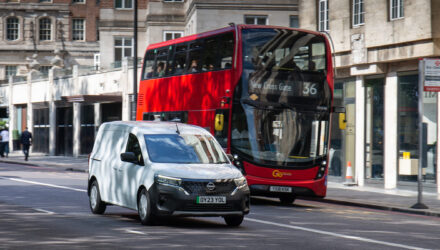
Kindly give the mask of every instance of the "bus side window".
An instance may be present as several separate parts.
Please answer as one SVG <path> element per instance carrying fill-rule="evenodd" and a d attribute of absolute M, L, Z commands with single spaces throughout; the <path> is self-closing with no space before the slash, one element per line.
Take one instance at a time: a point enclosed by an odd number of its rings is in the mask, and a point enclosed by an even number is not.
<path fill-rule="evenodd" d="M 214 38 L 209 38 L 205 40 L 204 49 L 203 56 L 204 54 L 204 60 L 203 58 L 204 63 L 202 67 L 202 71 L 210 71 L 217 70 L 221 67 L 217 60 L 216 55 L 218 49 L 217 45 L 218 47 L 217 37 L 212 37 Z"/>
<path fill-rule="evenodd" d="M 153 73 L 153 77 L 164 77 L 165 75 L 167 65 L 168 53 L 168 47 L 166 48 L 162 48 L 158 49 L 156 60 L 155 70 Z"/>
<path fill-rule="evenodd" d="M 187 62 L 186 64 L 187 52 L 187 45 L 186 43 L 184 44 L 177 44 L 175 48 L 173 61 L 171 67 L 172 68 L 170 72 L 171 72 L 172 75 L 180 75 L 184 74 L 186 68 Z"/>
<path fill-rule="evenodd" d="M 232 60 L 233 56 L 234 44 L 233 33 L 227 33 L 217 38 L 219 45 L 217 50 L 219 51 L 219 55 L 218 55 L 220 63 L 220 68 L 223 69 L 227 69 L 232 68 Z"/>
<path fill-rule="evenodd" d="M 187 71 L 187 73 L 194 73 L 201 72 L 202 66 L 204 62 L 203 61 L 203 40 L 196 40 L 196 41 L 190 44 L 189 61 Z"/>
<path fill-rule="evenodd" d="M 144 64 L 143 75 L 143 79 L 149 79 L 153 77 L 154 60 L 155 58 L 154 51 L 152 50 L 146 52 L 145 60 Z"/>

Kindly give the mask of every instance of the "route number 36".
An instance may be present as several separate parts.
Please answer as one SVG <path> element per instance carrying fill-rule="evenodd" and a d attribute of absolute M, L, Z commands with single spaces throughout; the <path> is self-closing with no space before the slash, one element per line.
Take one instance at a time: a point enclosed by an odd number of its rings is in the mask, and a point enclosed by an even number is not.
<path fill-rule="evenodd" d="M 318 91 L 317 86 L 317 84 L 315 83 L 308 82 L 304 82 L 303 86 L 303 90 L 302 92 L 304 96 L 316 95 Z"/>

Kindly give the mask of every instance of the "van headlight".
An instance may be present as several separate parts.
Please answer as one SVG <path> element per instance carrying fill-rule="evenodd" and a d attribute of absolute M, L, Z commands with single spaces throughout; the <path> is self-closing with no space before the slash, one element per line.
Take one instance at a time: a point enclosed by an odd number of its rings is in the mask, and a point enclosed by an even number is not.
<path fill-rule="evenodd" d="M 234 180 L 236 187 L 240 189 L 245 187 L 247 186 L 247 182 L 245 177 L 242 177 L 238 178 L 234 179 Z"/>
<path fill-rule="evenodd" d="M 155 182 L 159 184 L 174 186 L 180 187 L 179 186 L 181 185 L 182 181 L 180 178 L 169 177 L 161 175 L 156 175 L 155 178 Z"/>

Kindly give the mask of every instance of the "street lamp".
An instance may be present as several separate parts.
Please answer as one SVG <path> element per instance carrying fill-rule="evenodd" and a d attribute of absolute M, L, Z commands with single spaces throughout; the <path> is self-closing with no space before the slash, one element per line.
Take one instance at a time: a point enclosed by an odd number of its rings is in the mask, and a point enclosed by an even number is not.
<path fill-rule="evenodd" d="M 137 102 L 137 18 L 137 7 L 137 0 L 133 0 L 134 2 L 134 14 L 133 37 L 134 35 L 133 42 L 133 47 L 134 45 L 133 52 L 134 56 L 133 57 L 133 94 L 131 112 L 131 120 L 136 120 Z"/>

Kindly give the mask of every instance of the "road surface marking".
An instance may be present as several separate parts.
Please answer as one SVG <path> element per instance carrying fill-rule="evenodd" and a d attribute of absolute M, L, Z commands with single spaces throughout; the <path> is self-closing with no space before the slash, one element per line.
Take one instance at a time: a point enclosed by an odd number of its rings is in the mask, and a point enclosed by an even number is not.
<path fill-rule="evenodd" d="M 83 192 L 87 192 L 87 190 L 79 189 L 68 187 L 51 184 L 44 183 L 32 181 L 22 179 L 12 178 L 4 177 L 0 177 L 0 179 L 4 179 L 13 181 L 20 182 L 37 185 L 52 187 L 61 189 L 65 189 L 74 191 Z"/>
<path fill-rule="evenodd" d="M 126 229 L 128 230 L 124 230 L 129 233 L 141 235 L 145 235 L 145 233 L 143 232 L 132 230 L 130 230 Z"/>
<path fill-rule="evenodd" d="M 49 210 L 39 209 L 33 209 L 40 212 L 46 213 L 50 215 L 55 214 L 55 212 L 47 211 Z"/>
<path fill-rule="evenodd" d="M 246 217 L 245 220 L 263 224 L 271 225 L 280 227 L 293 229 L 305 231 L 310 232 L 342 238 L 366 242 L 395 247 L 400 248 L 408 249 L 421 250 L 425 250 L 425 248 L 422 248 L 410 246 L 399 244 L 382 241 L 375 240 L 362 237 L 346 235 L 319 230 L 296 226 L 284 224 L 277 223 L 269 221 L 262 220 L 249 218 Z"/>

